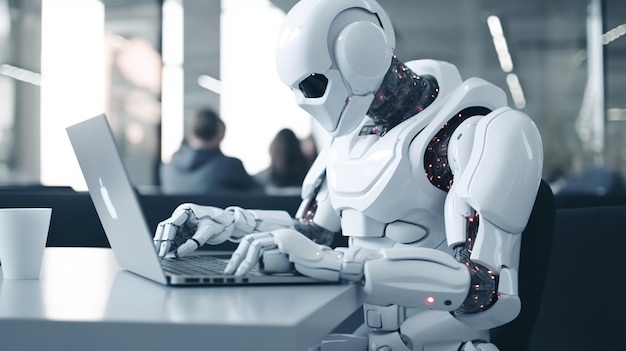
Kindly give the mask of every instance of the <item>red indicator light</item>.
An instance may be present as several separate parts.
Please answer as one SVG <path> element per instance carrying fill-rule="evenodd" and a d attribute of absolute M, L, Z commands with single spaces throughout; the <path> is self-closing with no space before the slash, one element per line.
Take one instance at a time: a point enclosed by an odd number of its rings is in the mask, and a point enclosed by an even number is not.
<path fill-rule="evenodd" d="M 432 296 L 428 296 L 425 300 L 425 304 L 429 306 L 433 306 L 435 303 L 435 298 Z"/>

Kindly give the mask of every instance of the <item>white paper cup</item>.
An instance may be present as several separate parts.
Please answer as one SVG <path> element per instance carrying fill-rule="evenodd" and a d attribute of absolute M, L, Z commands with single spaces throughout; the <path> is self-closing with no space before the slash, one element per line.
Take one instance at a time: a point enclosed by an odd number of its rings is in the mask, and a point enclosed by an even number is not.
<path fill-rule="evenodd" d="M 51 208 L 5 208 L 0 210 L 0 263 L 2 270 L 4 279 L 38 279 L 40 275 L 43 254 L 47 239 L 52 210 Z"/>

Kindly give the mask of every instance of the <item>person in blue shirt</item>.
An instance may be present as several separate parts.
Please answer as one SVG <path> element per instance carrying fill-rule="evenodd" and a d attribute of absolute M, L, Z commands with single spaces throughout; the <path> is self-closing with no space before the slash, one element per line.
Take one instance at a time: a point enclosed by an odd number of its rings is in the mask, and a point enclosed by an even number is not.
<path fill-rule="evenodd" d="M 210 109 L 202 109 L 195 114 L 190 131 L 177 151 L 173 154 L 170 162 L 161 164 L 160 169 L 161 192 L 168 194 L 204 194 L 224 192 L 252 192 L 262 191 L 262 188 L 245 169 L 241 160 L 237 158 L 224 155 L 219 147 L 225 135 L 226 126 L 216 112 Z"/>

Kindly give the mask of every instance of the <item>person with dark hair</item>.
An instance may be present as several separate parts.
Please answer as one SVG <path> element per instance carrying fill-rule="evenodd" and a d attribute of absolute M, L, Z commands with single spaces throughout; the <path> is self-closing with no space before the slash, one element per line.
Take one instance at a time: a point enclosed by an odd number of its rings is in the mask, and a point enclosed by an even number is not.
<path fill-rule="evenodd" d="M 290 190 L 297 191 L 301 188 L 304 178 L 309 168 L 310 164 L 301 147 L 301 141 L 291 129 L 285 128 L 277 133 L 270 145 L 269 151 L 271 160 L 269 167 L 254 176 L 255 180 L 264 186 L 267 193 L 282 193 Z"/>
<path fill-rule="evenodd" d="M 316 140 L 312 133 L 300 141 L 301 149 L 307 160 L 309 167 L 311 166 L 319 154 L 317 145 Z"/>
<path fill-rule="evenodd" d="M 173 154 L 170 162 L 161 164 L 160 171 L 161 189 L 163 193 L 192 194 L 201 194 L 231 191 L 262 191 L 261 187 L 246 171 L 241 160 L 224 155 L 219 147 L 225 135 L 226 126 L 219 116 L 212 110 L 204 109 L 197 112 L 192 123 L 190 131 L 177 151 Z"/>

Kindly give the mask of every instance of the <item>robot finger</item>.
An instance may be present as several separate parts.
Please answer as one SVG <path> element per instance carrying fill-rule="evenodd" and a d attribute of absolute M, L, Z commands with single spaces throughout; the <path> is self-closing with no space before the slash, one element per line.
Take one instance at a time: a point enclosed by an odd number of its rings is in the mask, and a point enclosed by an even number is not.
<path fill-rule="evenodd" d="M 235 272 L 234 275 L 240 276 L 245 274 L 258 264 L 262 254 L 265 250 L 277 248 L 273 235 L 269 233 L 264 233 L 254 240 L 250 245 L 245 257 Z"/>
<path fill-rule="evenodd" d="M 225 274 L 234 274 L 246 256 L 252 243 L 260 236 L 266 236 L 272 234 L 264 233 L 259 233 L 257 234 L 251 234 L 244 237 L 239 244 L 237 248 L 232 255 L 230 260 L 227 266 L 224 271 Z"/>
<path fill-rule="evenodd" d="M 169 251 L 171 247 L 173 240 L 176 235 L 178 230 L 180 227 L 170 222 L 171 223 L 166 223 L 163 227 L 163 232 L 161 237 L 161 241 L 159 251 L 159 256 L 164 257 Z"/>
<path fill-rule="evenodd" d="M 224 274 L 233 274 L 245 256 L 252 239 L 256 234 L 252 234 L 244 237 L 239 244 L 236 249 L 231 256 L 230 260 L 228 264 L 224 270 Z"/>
<path fill-rule="evenodd" d="M 188 239 L 185 243 L 181 244 L 175 251 L 175 256 L 178 257 L 183 257 L 189 254 L 199 248 L 198 242 L 193 239 Z"/>
<path fill-rule="evenodd" d="M 262 252 L 262 261 L 263 265 L 259 268 L 265 274 L 284 273 L 293 271 L 294 266 L 292 262 L 289 261 L 289 256 L 283 253 L 277 248 L 273 249 L 267 249 Z"/>
<path fill-rule="evenodd" d="M 187 212 L 183 211 L 175 211 L 173 215 L 167 220 L 160 223 L 159 224 L 156 231 L 159 235 L 158 239 L 155 234 L 155 247 L 157 248 L 159 256 L 164 257 L 169 251 L 174 238 L 176 235 L 180 227 L 188 218 Z"/>
<path fill-rule="evenodd" d="M 166 221 L 162 221 L 164 222 L 161 222 L 157 225 L 153 239 L 154 244 L 156 250 L 159 250 L 161 245 L 163 234 L 163 229 L 165 225 Z"/>
<path fill-rule="evenodd" d="M 204 225 L 198 227 L 197 230 L 192 237 L 178 247 L 175 252 L 175 257 L 183 257 L 196 250 L 206 243 L 212 234 L 212 226 Z"/>
<path fill-rule="evenodd" d="M 183 225 L 189 218 L 189 213 L 194 211 L 188 210 L 190 209 L 186 209 L 184 210 L 176 210 L 167 222 L 174 225 L 179 226 Z"/>

